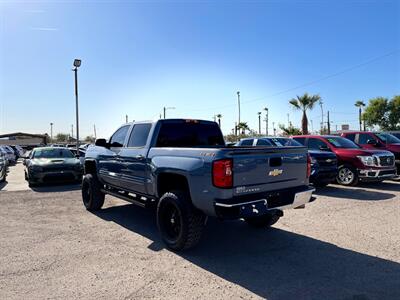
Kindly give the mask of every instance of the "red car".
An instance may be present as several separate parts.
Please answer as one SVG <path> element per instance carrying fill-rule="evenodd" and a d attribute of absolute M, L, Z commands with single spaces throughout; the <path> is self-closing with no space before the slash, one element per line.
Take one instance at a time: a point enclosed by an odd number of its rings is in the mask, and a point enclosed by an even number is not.
<path fill-rule="evenodd" d="M 348 132 L 342 133 L 342 136 L 346 138 L 351 140 L 361 146 L 362 148 L 367 149 L 387 150 L 391 152 L 395 155 L 396 165 L 399 173 L 400 167 L 400 139 L 393 135 L 388 133 L 370 132 L 365 132 L 359 131 L 361 132 Z"/>
<path fill-rule="evenodd" d="M 304 135 L 302 136 L 295 136 L 292 138 L 311 149 L 315 149 L 332 152 L 336 154 L 338 161 L 338 172 L 336 180 L 339 184 L 350 186 L 355 185 L 360 181 L 372 181 L 377 182 L 396 177 L 395 157 L 391 152 L 383 150 L 374 150 L 364 149 L 350 140 L 343 137 L 337 136 Z"/>

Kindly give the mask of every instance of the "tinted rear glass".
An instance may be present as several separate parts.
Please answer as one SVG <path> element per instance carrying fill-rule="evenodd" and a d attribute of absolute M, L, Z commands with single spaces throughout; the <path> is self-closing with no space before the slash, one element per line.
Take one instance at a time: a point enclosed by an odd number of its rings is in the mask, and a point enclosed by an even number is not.
<path fill-rule="evenodd" d="M 274 145 L 279 147 L 286 146 L 304 146 L 295 140 L 290 138 L 270 138 L 270 140 Z"/>
<path fill-rule="evenodd" d="M 156 147 L 195 147 L 218 146 L 223 146 L 225 145 L 222 134 L 217 124 L 209 123 L 202 123 L 186 122 L 169 123 L 163 123 L 161 126 L 156 145 Z"/>
<path fill-rule="evenodd" d="M 396 143 L 400 143 L 400 139 L 395 136 L 391 134 L 383 133 L 377 133 L 378 138 L 385 143 L 392 144 Z"/>

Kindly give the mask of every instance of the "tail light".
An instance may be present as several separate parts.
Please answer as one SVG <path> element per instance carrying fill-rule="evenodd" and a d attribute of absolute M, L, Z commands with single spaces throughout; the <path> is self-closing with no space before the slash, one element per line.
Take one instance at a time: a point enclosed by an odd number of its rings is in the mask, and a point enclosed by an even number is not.
<path fill-rule="evenodd" d="M 307 178 L 309 178 L 311 174 L 311 158 L 309 154 L 307 154 Z"/>
<path fill-rule="evenodd" d="M 224 159 L 222 160 L 218 160 L 213 162 L 212 177 L 213 175 L 213 185 L 220 188 L 231 188 L 233 185 L 233 161 L 230 159 Z"/>

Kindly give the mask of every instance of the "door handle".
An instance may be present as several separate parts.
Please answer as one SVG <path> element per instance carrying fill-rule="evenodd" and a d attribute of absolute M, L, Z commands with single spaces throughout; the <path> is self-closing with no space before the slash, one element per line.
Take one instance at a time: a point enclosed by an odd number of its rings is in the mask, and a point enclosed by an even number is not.
<path fill-rule="evenodd" d="M 144 158 L 144 156 L 142 155 L 138 155 L 134 157 L 139 160 L 143 160 Z"/>

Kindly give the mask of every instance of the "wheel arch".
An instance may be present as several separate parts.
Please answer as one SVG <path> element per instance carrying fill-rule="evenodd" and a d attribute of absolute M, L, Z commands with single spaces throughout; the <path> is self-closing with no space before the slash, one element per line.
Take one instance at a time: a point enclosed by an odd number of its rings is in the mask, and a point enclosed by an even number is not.
<path fill-rule="evenodd" d="M 157 175 L 157 197 L 159 198 L 165 193 L 169 191 L 176 190 L 180 190 L 184 191 L 188 193 L 190 198 L 190 191 L 189 184 L 187 179 L 184 175 L 172 172 L 163 172 Z"/>

